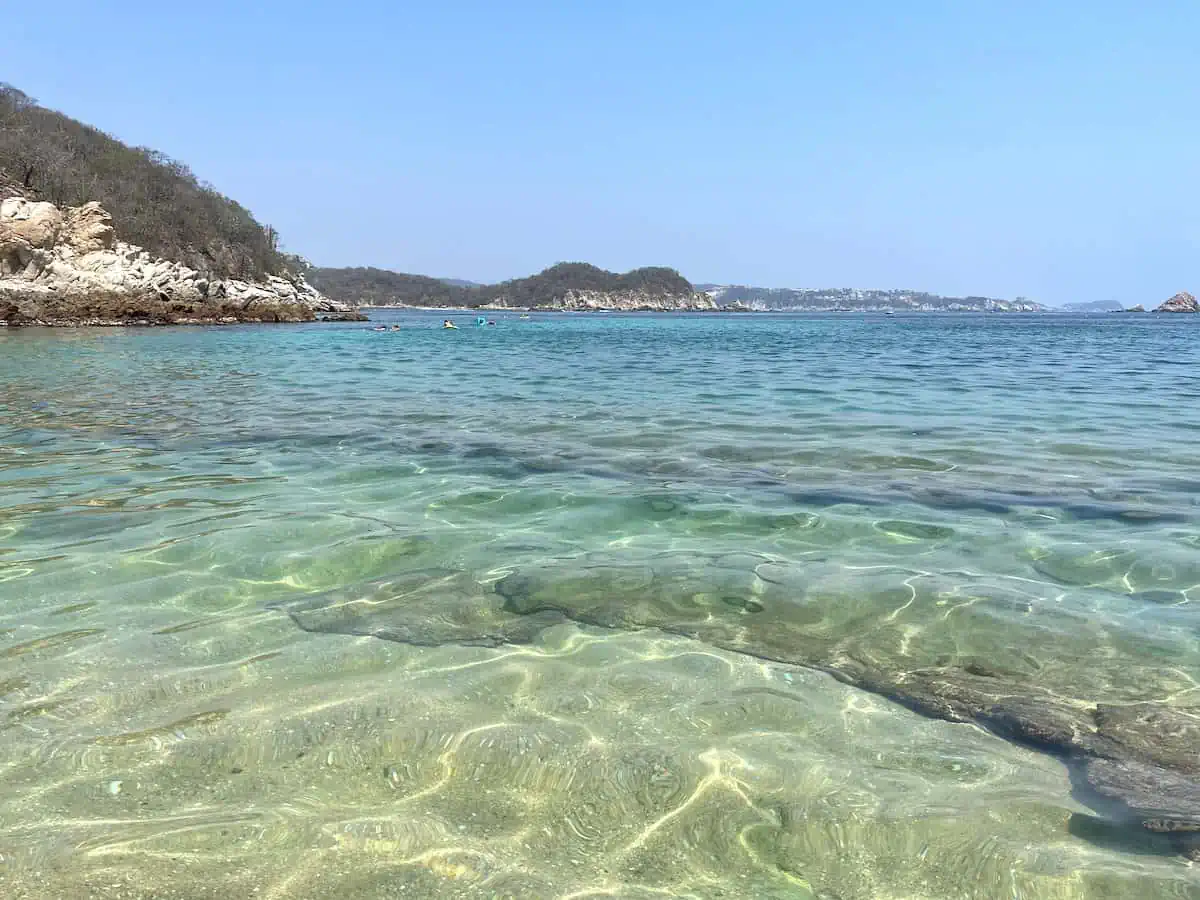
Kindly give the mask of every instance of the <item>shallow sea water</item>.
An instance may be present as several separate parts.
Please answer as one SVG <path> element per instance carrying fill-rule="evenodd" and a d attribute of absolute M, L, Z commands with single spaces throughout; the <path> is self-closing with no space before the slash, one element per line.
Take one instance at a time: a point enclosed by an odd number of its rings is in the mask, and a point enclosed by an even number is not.
<path fill-rule="evenodd" d="M 0 331 L 0 894 L 7 898 L 452 897 L 1059 898 L 1200 897 L 1200 869 L 1158 846 L 1079 827 L 1095 812 L 1075 797 L 1063 763 L 969 725 L 932 720 L 824 674 L 821 665 L 846 657 L 901 671 L 951 665 L 992 669 L 1075 703 L 1159 701 L 1200 715 L 1200 385 L 1200 323 L 1189 317 L 497 315 L 496 327 L 441 331 L 440 314 L 378 313 L 403 330 L 376 334 L 360 324 L 208 329 Z"/>

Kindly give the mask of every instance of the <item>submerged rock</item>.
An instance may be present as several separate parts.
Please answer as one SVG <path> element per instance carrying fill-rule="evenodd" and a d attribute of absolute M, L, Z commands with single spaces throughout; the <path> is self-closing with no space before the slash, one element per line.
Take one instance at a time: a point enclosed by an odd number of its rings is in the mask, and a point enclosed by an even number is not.
<path fill-rule="evenodd" d="M 353 307 L 326 298 L 299 277 L 269 276 L 259 283 L 231 279 L 210 281 L 185 265 L 152 257 L 143 249 L 117 240 L 110 214 L 95 202 L 62 211 L 48 203 L 13 197 L 0 202 L 0 324 L 83 325 L 164 324 L 201 324 L 243 322 L 299 322 L 317 319 L 362 318 Z"/>
<path fill-rule="evenodd" d="M 1119 748 L 1121 756 L 1140 759 L 1155 766 L 1200 777 L 1200 709 L 1180 708 L 1157 702 L 1147 702 L 1124 705 L 1099 704 L 1093 715 L 1098 735 Z M 1195 795 L 1195 815 L 1200 815 L 1200 792 Z"/>
<path fill-rule="evenodd" d="M 1099 794 L 1124 806 L 1147 830 L 1162 833 L 1179 833 L 1200 832 L 1200 783 L 1173 770 L 1129 759 L 1093 758 L 1086 763 L 1085 770 L 1088 785 Z"/>
<path fill-rule="evenodd" d="M 1141 830 L 1193 835 L 1200 827 L 1200 710 L 1159 701 L 1100 703 L 1110 692 L 1099 682 L 1049 681 L 1035 660 L 995 653 L 988 656 L 935 655 L 942 639 L 930 634 L 928 650 L 912 644 L 896 647 L 879 634 L 909 604 L 949 602 L 956 595 L 951 585 L 930 584 L 926 598 L 910 587 L 893 598 L 886 589 L 849 610 L 845 595 L 831 596 L 819 586 L 819 574 L 810 566 L 795 577 L 760 578 L 763 559 L 681 552 L 636 556 L 593 553 L 569 562 L 549 563 L 510 572 L 488 589 L 464 571 L 425 570 L 275 604 L 305 630 L 372 636 L 421 645 L 449 643 L 488 645 L 529 643 L 548 627 L 568 621 L 595 627 L 629 630 L 655 629 L 761 659 L 819 669 L 847 684 L 881 695 L 926 716 L 981 725 L 999 736 L 1062 758 L 1072 769 L 1086 801 Z M 964 605 L 981 616 L 1012 614 L 1005 596 L 992 586 L 967 583 L 957 595 Z M 1069 576 L 1089 584 L 1111 573 L 1104 566 Z M 830 621 L 834 614 L 857 624 L 850 630 Z M 856 596 L 872 589 L 866 582 L 852 590 Z M 1160 689 L 1150 685 L 1141 689 L 1159 697 Z"/>
<path fill-rule="evenodd" d="M 1155 311 L 1159 312 L 1182 313 L 1200 313 L 1200 304 L 1194 296 L 1186 291 L 1182 291 L 1160 305 Z"/>

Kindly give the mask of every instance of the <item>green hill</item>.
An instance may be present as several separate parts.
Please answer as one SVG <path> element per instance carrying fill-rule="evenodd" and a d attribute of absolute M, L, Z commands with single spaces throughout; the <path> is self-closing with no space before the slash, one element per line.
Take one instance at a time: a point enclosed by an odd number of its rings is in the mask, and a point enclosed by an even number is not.
<path fill-rule="evenodd" d="M 693 293 L 692 285 L 675 270 L 662 267 L 639 268 L 623 274 L 613 273 L 585 263 L 559 263 L 533 276 L 509 281 L 483 288 L 481 294 L 489 302 L 502 299 L 511 306 L 551 306 L 560 303 L 569 291 L 593 291 L 608 292 L 641 291 L 652 295 L 689 296 Z"/>
<path fill-rule="evenodd" d="M 329 297 L 362 306 L 392 306 L 462 307 L 480 303 L 475 290 L 451 284 L 439 279 L 418 275 L 399 273 L 371 267 L 339 268 L 312 267 L 306 271 L 306 279 L 316 288 Z"/>
<path fill-rule="evenodd" d="M 0 195 L 18 193 L 63 207 L 98 201 L 112 214 L 118 237 L 161 257 L 180 262 L 209 276 L 256 280 L 268 274 L 280 274 L 289 267 L 289 259 L 279 251 L 275 230 L 258 223 L 249 211 L 196 178 L 187 166 L 151 149 L 130 147 L 100 130 L 41 106 L 16 88 L 0 82 Z"/>
<path fill-rule="evenodd" d="M 656 296 L 690 296 L 693 292 L 692 285 L 675 270 L 661 267 L 639 268 L 623 274 L 613 273 L 585 263 L 559 263 L 535 275 L 492 285 L 466 286 L 424 276 L 400 273 L 374 268 L 311 268 L 306 273 L 310 283 L 331 297 L 353 304 L 458 307 L 479 306 L 501 300 L 511 306 L 532 307 L 554 306 L 561 303 L 569 291 L 589 291 L 612 292 L 639 291 Z"/>

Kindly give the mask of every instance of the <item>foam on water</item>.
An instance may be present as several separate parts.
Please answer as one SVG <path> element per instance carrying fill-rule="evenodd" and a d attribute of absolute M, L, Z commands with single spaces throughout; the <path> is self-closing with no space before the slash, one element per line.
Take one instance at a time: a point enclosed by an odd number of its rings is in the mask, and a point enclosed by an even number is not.
<path fill-rule="evenodd" d="M 435 316 L 399 314 L 403 331 L 378 334 L 358 326 L 0 332 L 0 479 L 0 885 L 6 897 L 418 897 L 1200 897 L 1195 872 L 1168 843 L 1114 828 L 1076 798 L 1060 761 L 1004 741 L 972 725 L 932 720 L 804 665 L 852 660 L 890 671 L 1000 675 L 1063 704 L 1164 704 L 1185 718 L 1200 709 L 1198 388 L 1182 377 L 1200 336 L 1189 319 L 1024 317 L 544 316 L 443 333 Z"/>

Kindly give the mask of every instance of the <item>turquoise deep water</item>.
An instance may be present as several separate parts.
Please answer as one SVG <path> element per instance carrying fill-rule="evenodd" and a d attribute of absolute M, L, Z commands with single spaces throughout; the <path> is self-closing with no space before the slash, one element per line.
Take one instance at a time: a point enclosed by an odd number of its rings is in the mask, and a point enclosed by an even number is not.
<path fill-rule="evenodd" d="M 360 325 L 150 330 L 0 330 L 0 893 L 5 897 L 339 897 L 1167 898 L 1200 897 L 1200 874 L 1179 855 L 1077 827 L 1094 812 L 1076 798 L 1064 763 L 966 724 L 929 719 L 823 673 L 852 659 L 892 672 L 979 670 L 1074 703 L 1154 701 L 1200 711 L 1200 389 L 1195 378 L 1200 324 L 1187 317 L 499 316 L 496 327 L 441 331 L 440 314 L 380 313 L 403 330 L 377 334 Z"/>

